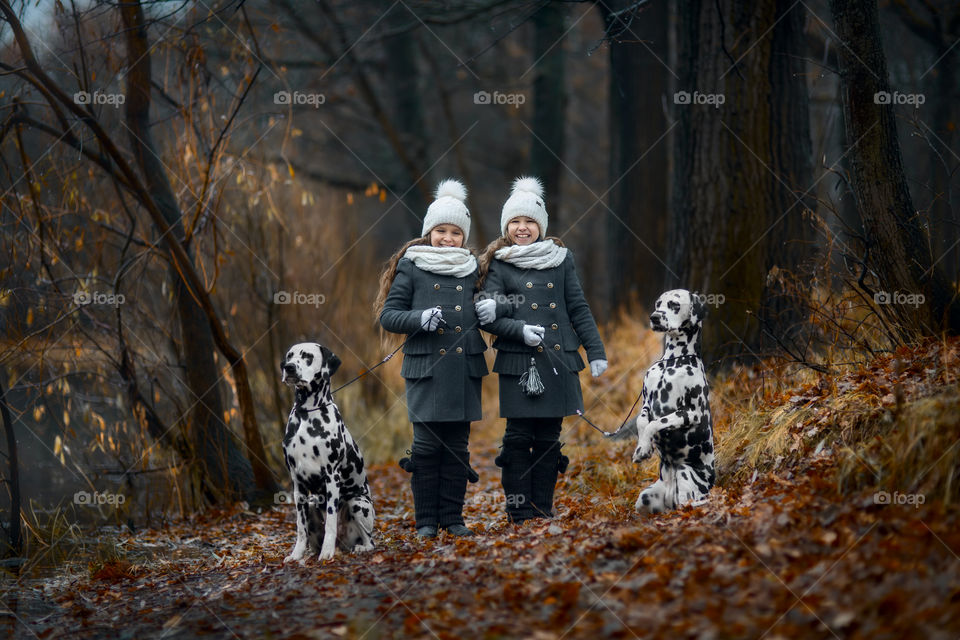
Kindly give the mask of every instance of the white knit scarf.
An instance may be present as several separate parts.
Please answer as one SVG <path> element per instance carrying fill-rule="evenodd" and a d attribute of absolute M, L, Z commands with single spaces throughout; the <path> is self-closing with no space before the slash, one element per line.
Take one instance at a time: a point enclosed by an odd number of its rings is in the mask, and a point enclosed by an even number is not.
<path fill-rule="evenodd" d="M 477 269 L 477 262 L 475 257 L 468 249 L 455 247 L 436 247 L 425 245 L 414 245 L 407 249 L 403 257 L 410 259 L 420 269 L 436 274 L 461 278 L 469 276 Z"/>
<path fill-rule="evenodd" d="M 552 240 L 544 240 L 526 245 L 514 245 L 503 247 L 495 252 L 495 258 L 502 260 L 522 269 L 529 269 L 542 270 L 556 267 L 563 263 L 567 253 L 567 249 L 559 246 Z"/>

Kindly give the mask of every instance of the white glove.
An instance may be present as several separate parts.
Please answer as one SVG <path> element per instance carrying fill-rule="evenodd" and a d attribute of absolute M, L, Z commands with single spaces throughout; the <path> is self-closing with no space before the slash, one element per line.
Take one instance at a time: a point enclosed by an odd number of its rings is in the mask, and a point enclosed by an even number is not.
<path fill-rule="evenodd" d="M 442 318 L 442 311 L 438 308 L 428 308 L 421 313 L 420 325 L 424 330 L 432 332 L 436 330 Z"/>
<path fill-rule="evenodd" d="M 541 326 L 527 325 L 525 324 L 523 328 L 523 339 L 526 345 L 533 347 L 539 345 L 542 341 L 545 331 L 545 329 Z"/>
<path fill-rule="evenodd" d="M 476 314 L 481 325 L 487 324 L 494 321 L 496 317 L 496 301 L 492 299 L 484 299 L 475 302 L 475 306 Z"/>
<path fill-rule="evenodd" d="M 607 369 L 608 365 L 607 360 L 601 359 L 597 359 L 590 362 L 590 367 L 591 373 L 593 377 L 598 377 Z"/>

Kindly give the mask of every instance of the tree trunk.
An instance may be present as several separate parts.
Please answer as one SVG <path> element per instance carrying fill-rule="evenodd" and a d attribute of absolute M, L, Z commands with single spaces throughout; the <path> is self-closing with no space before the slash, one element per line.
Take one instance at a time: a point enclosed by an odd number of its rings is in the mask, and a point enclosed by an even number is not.
<path fill-rule="evenodd" d="M 770 344 L 769 337 L 774 339 L 772 346 L 787 346 L 795 354 L 803 351 L 808 301 L 807 287 L 803 283 L 809 282 L 809 259 L 814 255 L 815 239 L 814 228 L 806 214 L 816 209 L 813 172 L 813 153 L 810 126 L 809 94 L 806 82 L 804 25 L 806 9 L 788 0 L 776 0 L 775 27 L 770 35 L 772 47 L 769 59 L 771 126 L 769 138 L 772 171 L 779 179 L 770 174 L 775 217 L 770 235 L 766 285 L 760 318 L 765 335 L 763 343 Z"/>
<path fill-rule="evenodd" d="M 803 206 L 795 197 L 810 187 L 808 101 L 803 76 L 789 69 L 802 39 L 791 31 L 799 28 L 800 20 L 791 15 L 775 25 L 784 4 L 775 0 L 727 0 L 719 2 L 695 1 L 677 4 L 679 80 L 673 107 L 677 122 L 674 154 L 675 163 L 668 247 L 669 252 L 667 285 L 691 289 L 707 296 L 710 314 L 702 334 L 707 360 L 752 359 L 761 355 L 761 325 L 756 318 L 770 318 L 771 291 L 766 284 L 772 266 L 793 271 L 804 244 L 785 244 L 796 236 L 809 237 L 802 223 Z M 769 29 L 779 30 L 782 41 L 768 36 Z M 798 149 L 782 149 L 791 144 Z"/>
<path fill-rule="evenodd" d="M 11 502 L 10 507 L 8 535 L 9 556 L 18 556 L 22 547 L 22 533 L 20 525 L 21 507 L 21 500 L 16 436 L 14 431 L 10 412 L 7 403 L 5 386 L 0 385 L 0 416 L 2 420 L 6 438 L 8 466 L 9 470 L 8 482 Z"/>
<path fill-rule="evenodd" d="M 830 0 L 838 36 L 845 46 L 838 48 L 844 116 L 850 150 L 853 186 L 867 244 L 865 259 L 867 266 L 876 274 L 878 290 L 869 289 L 880 309 L 898 328 L 903 339 L 921 335 L 934 335 L 947 328 L 954 333 L 960 330 L 960 315 L 955 294 L 929 250 L 929 242 L 912 202 L 903 168 L 893 106 L 889 101 L 879 100 L 875 97 L 890 92 L 886 63 L 880 38 L 876 0 Z"/>
<path fill-rule="evenodd" d="M 652 3 L 629 23 L 628 30 L 621 30 L 629 18 L 615 14 L 632 4 L 633 0 L 599 4 L 610 39 L 609 133 L 610 147 L 610 212 L 607 216 L 607 269 L 610 276 L 608 299 L 613 308 L 621 306 L 635 298 L 650 310 L 661 289 L 665 274 L 665 251 L 668 201 L 668 140 L 662 139 L 669 127 L 663 110 L 663 100 L 668 97 L 668 76 L 671 72 L 665 64 L 669 54 L 667 38 L 669 9 L 666 2 Z M 615 274 L 631 274 L 629 279 L 618 278 Z"/>
<path fill-rule="evenodd" d="M 566 111 L 565 58 L 563 43 L 566 8 L 562 3 L 548 3 L 540 9 L 534 17 L 534 50 L 533 112 L 530 171 L 544 182 L 544 195 L 550 215 L 550 235 L 560 233 L 560 190 L 565 149 L 565 115 Z"/>
<path fill-rule="evenodd" d="M 423 117 L 424 111 L 418 84 L 420 77 L 417 46 L 412 31 L 405 30 L 384 40 L 386 59 L 383 69 L 392 110 L 393 121 L 402 144 L 407 147 L 413 166 L 425 168 L 431 166 L 427 159 L 427 153 L 430 140 Z M 412 237 L 419 236 L 428 203 L 420 189 L 409 189 L 402 198 L 404 207 L 401 217 L 404 222 L 403 234 Z M 383 22 L 389 26 L 400 26 L 412 18 L 411 12 L 403 3 L 394 5 Z M 434 182 L 429 175 L 417 176 L 431 188 Z M 400 183 L 404 182 L 403 176 L 397 176 Z"/>
<path fill-rule="evenodd" d="M 190 413 L 190 436 L 195 452 L 212 484 L 222 490 L 225 497 L 254 496 L 256 485 L 268 491 L 274 480 L 265 467 L 262 444 L 248 443 L 253 460 L 247 460 L 235 443 L 229 430 L 223 422 L 225 413 L 220 393 L 220 373 L 214 360 L 215 347 L 206 315 L 178 270 L 171 268 L 171 277 L 174 282 L 182 351 L 181 358 L 185 365 L 186 385 L 193 395 Z M 127 54 L 132 63 L 127 73 L 126 123 L 130 129 L 130 142 L 150 195 L 157 204 L 170 230 L 178 238 L 183 238 L 182 213 L 168 181 L 165 168 L 156 154 L 149 123 L 150 95 L 150 57 L 142 11 L 138 1 L 121 5 L 121 12 L 127 33 Z M 238 396 L 249 382 L 235 373 Z M 255 485 L 252 464 L 261 468 Z"/>

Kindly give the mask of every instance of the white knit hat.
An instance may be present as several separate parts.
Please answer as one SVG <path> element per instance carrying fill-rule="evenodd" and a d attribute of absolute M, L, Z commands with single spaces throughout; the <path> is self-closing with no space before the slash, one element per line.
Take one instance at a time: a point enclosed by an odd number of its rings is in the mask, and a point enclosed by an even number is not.
<path fill-rule="evenodd" d="M 421 235 L 425 236 L 435 227 L 441 224 L 450 224 L 458 226 L 462 230 L 464 237 L 463 244 L 465 245 L 469 237 L 471 222 L 470 214 L 465 204 L 467 193 L 466 187 L 459 180 L 449 179 L 443 181 L 438 185 L 435 196 L 435 201 L 429 205 L 426 215 L 423 220 Z"/>
<path fill-rule="evenodd" d="M 519 177 L 514 181 L 511 194 L 503 206 L 501 220 L 502 233 L 506 237 L 508 223 L 515 218 L 523 216 L 533 219 L 539 225 L 539 240 L 546 236 L 548 217 L 543 198 L 543 186 L 536 177 Z"/>

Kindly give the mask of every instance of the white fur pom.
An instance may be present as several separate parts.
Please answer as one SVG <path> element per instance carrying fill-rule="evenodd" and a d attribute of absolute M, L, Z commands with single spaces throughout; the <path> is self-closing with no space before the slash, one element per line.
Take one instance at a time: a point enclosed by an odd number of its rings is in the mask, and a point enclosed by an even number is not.
<path fill-rule="evenodd" d="M 519 177 L 514 181 L 511 194 L 514 194 L 520 192 L 528 192 L 533 194 L 538 197 L 543 197 L 543 187 L 539 179 L 534 177 Z"/>
<path fill-rule="evenodd" d="M 440 183 L 436 191 L 436 198 L 449 197 L 455 198 L 461 202 L 465 202 L 467 195 L 466 187 L 460 182 L 454 179 L 448 179 Z"/>

